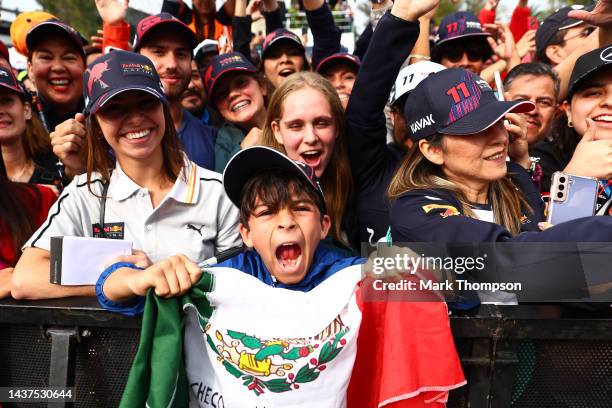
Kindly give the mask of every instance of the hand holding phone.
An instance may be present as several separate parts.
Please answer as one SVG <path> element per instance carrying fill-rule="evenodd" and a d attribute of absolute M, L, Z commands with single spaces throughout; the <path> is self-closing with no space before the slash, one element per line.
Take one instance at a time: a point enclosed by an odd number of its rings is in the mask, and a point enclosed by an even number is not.
<path fill-rule="evenodd" d="M 595 178 L 577 176 L 561 172 L 555 172 L 552 178 L 550 196 L 550 200 L 547 217 L 547 222 L 555 225 L 567 221 L 575 219 L 594 215 L 595 211 L 599 185 L 599 181 Z"/>

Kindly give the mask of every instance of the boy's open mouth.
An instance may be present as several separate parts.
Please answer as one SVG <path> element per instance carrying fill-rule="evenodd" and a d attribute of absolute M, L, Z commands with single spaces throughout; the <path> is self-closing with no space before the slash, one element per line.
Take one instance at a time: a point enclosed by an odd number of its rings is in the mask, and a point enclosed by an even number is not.
<path fill-rule="evenodd" d="M 286 243 L 281 245 L 277 248 L 275 252 L 277 260 L 283 269 L 289 270 L 293 269 L 297 267 L 302 254 L 302 249 L 298 244 L 294 242 Z"/>

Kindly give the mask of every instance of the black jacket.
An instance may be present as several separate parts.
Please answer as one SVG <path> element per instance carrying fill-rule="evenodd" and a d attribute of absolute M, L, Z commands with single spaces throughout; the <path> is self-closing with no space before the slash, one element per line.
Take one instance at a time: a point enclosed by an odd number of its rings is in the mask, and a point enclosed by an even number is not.
<path fill-rule="evenodd" d="M 321 7 L 315 10 L 306 11 L 307 21 L 313 35 L 312 68 L 314 71 L 320 61 L 329 56 L 340 51 L 340 46 L 341 32 L 335 23 L 330 9 L 326 2 Z M 235 51 L 238 51 L 250 59 L 251 21 L 250 15 L 243 17 L 234 17 L 232 26 L 234 47 Z M 276 29 L 282 27 L 283 18 L 280 6 L 276 12 L 264 13 L 266 21 L 266 33 L 270 33 Z"/>
<path fill-rule="evenodd" d="M 386 234 L 389 224 L 389 205 L 386 192 L 390 181 L 400 162 L 394 150 L 389 148 L 386 143 L 386 125 L 384 111 L 392 87 L 401 67 L 414 45 L 419 34 L 419 22 L 404 21 L 388 13 L 381 18 L 373 35 L 372 42 L 364 58 L 351 94 L 346 113 L 348 148 L 353 178 L 360 238 L 361 242 L 374 242 Z"/>
<path fill-rule="evenodd" d="M 492 242 L 510 240 L 526 240 L 530 237 L 537 240 L 533 234 L 540 234 L 537 223 L 543 221 L 543 214 L 544 206 L 538 192 L 524 169 L 515 163 L 508 162 L 508 171 L 515 185 L 523 194 L 532 209 L 531 213 L 525 210 L 520 229 L 528 235 L 520 234 L 515 238 L 501 225 L 472 218 L 463 215 L 463 209 L 460 203 L 453 193 L 447 190 L 440 189 L 422 190 L 413 190 L 403 195 L 392 203 L 390 216 L 391 220 L 391 234 L 394 242 Z M 551 229 L 542 237 L 542 241 L 546 241 L 545 237 Z"/>

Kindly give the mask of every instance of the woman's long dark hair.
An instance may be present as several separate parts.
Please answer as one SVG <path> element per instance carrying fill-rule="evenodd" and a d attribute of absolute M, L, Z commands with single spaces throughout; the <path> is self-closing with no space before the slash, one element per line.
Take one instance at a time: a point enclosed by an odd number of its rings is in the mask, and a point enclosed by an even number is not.
<path fill-rule="evenodd" d="M 568 119 L 565 112 L 558 113 L 553 122 L 551 135 L 553 135 L 552 144 L 557 149 L 560 154 L 560 158 L 564 163 L 568 163 L 571 159 L 576 148 L 582 137 L 582 136 L 577 133 L 574 128 L 568 126 Z"/>
<path fill-rule="evenodd" d="M 21 247 L 30 237 L 35 232 L 36 228 L 35 222 L 36 218 L 36 214 L 40 211 L 42 204 L 42 196 L 39 190 L 34 186 L 22 183 L 15 183 L 9 180 L 6 171 L 5 165 L 1 155 L 0 156 L 0 227 L 5 228 L 14 252 L 19 253 Z"/>

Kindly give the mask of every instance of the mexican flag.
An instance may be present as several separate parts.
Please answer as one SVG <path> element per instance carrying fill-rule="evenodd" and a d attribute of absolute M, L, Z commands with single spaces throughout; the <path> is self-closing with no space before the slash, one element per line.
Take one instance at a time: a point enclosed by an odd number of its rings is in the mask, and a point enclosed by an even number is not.
<path fill-rule="evenodd" d="M 445 304 L 438 302 L 365 302 L 363 298 L 369 287 L 368 281 L 361 280 L 361 265 L 353 265 L 335 273 L 308 293 L 272 287 L 247 274 L 231 268 L 210 268 L 188 294 L 180 298 L 162 299 L 149 292 L 143 318 L 140 343 L 121 402 L 121 407 L 317 407 L 441 407 L 446 402 L 448 391 L 465 383 L 452 338 Z"/>

